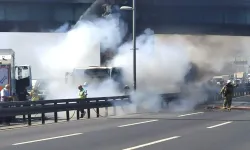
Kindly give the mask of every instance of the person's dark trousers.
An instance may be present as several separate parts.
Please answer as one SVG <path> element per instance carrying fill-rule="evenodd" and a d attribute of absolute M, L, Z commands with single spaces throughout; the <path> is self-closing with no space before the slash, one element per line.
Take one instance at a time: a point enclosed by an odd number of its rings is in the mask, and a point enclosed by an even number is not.
<path fill-rule="evenodd" d="M 86 113 L 84 109 L 82 109 L 80 110 L 81 114 L 80 117 L 83 118 L 84 117 Z M 83 99 L 80 103 L 81 104 L 86 103 Z"/>

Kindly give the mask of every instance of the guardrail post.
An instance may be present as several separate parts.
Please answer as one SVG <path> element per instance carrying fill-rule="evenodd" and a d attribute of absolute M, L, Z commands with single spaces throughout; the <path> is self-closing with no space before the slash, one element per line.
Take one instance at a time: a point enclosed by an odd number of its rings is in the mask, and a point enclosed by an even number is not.
<path fill-rule="evenodd" d="M 78 121 L 80 118 L 79 112 L 80 113 L 79 109 L 76 110 L 76 116 Z M 78 100 L 77 103 L 79 106 L 81 104 Z"/>
<path fill-rule="evenodd" d="M 108 107 L 105 107 L 105 115 L 107 118 L 108 114 Z M 105 103 L 106 102 L 109 100 L 105 99 Z"/>
<path fill-rule="evenodd" d="M 31 114 L 28 114 L 28 125 L 31 126 L 32 125 L 31 120 Z"/>
<path fill-rule="evenodd" d="M 97 105 L 96 110 L 96 114 L 97 118 L 100 116 L 99 111 L 99 107 Z M 97 103 L 100 101 L 96 100 L 96 104 Z"/>
<path fill-rule="evenodd" d="M 27 121 L 26 120 L 26 115 L 23 115 L 23 122 Z"/>
<path fill-rule="evenodd" d="M 90 119 L 90 108 L 87 108 L 87 118 Z M 90 104 L 90 102 L 91 101 L 87 100 L 87 104 Z"/>
<path fill-rule="evenodd" d="M 58 121 L 58 114 L 56 110 L 54 113 L 54 122 L 57 123 Z M 58 105 L 57 104 L 57 102 L 54 102 L 54 106 Z"/>
<path fill-rule="evenodd" d="M 116 106 L 113 106 L 114 116 L 116 116 L 117 112 Z"/>
<path fill-rule="evenodd" d="M 69 110 L 66 110 L 66 118 L 68 122 L 70 119 L 69 114 Z M 70 104 L 68 103 L 70 102 L 66 102 L 66 105 Z"/>
<path fill-rule="evenodd" d="M 45 113 L 42 113 L 41 117 L 42 121 L 42 124 L 45 124 Z M 42 104 L 42 108 L 44 105 L 45 104 Z"/>

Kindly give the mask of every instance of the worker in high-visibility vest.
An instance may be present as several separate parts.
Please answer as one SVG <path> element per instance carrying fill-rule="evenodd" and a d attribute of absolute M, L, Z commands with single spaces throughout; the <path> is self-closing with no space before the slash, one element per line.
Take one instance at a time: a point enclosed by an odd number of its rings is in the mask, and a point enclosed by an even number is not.
<path fill-rule="evenodd" d="M 38 90 L 35 88 L 33 88 L 30 95 L 31 97 L 31 101 L 38 101 L 40 99 L 38 94 Z"/>
<path fill-rule="evenodd" d="M 80 85 L 78 86 L 79 92 L 79 98 L 81 99 L 85 99 L 87 96 L 87 94 L 82 85 Z"/>
<path fill-rule="evenodd" d="M 87 91 L 85 91 L 82 85 L 79 85 L 78 87 L 79 91 L 79 95 L 78 93 L 80 99 L 82 99 L 82 100 L 86 98 L 87 98 Z M 81 114 L 81 116 L 79 117 L 83 118 L 85 116 L 86 112 L 84 110 L 85 109 L 80 110 Z"/>

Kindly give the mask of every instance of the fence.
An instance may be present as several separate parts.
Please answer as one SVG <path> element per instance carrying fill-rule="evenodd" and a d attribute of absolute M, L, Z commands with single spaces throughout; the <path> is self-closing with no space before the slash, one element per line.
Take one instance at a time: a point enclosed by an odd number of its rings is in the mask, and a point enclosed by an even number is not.
<path fill-rule="evenodd" d="M 108 107 L 113 107 L 115 113 L 116 111 L 116 106 L 123 106 L 131 103 L 130 96 L 115 96 L 113 97 L 108 97 L 88 98 L 83 100 L 79 99 L 65 99 L 55 100 L 33 101 L 11 102 L 0 103 L 0 118 L 6 117 L 17 116 L 23 115 L 23 121 L 27 121 L 25 117 L 27 114 L 28 125 L 32 125 L 32 119 L 31 114 L 41 114 L 41 118 L 42 124 L 45 124 L 46 116 L 45 118 L 45 113 L 54 113 L 54 123 L 58 122 L 58 112 L 66 112 L 66 120 L 69 121 L 70 119 L 70 114 L 69 112 L 73 110 L 76 111 L 76 116 L 77 120 L 80 119 L 80 110 L 87 109 L 87 118 L 90 118 L 90 109 L 96 109 L 96 117 L 100 116 L 99 108 L 105 108 L 105 116 L 108 116 Z M 235 89 L 234 97 L 242 96 L 250 94 L 250 87 L 240 87 Z M 163 94 L 161 95 L 163 99 L 167 104 L 172 101 L 178 99 L 180 93 L 175 93 L 171 94 Z M 212 100 L 218 100 L 222 98 L 218 94 L 212 93 L 209 98 Z"/>

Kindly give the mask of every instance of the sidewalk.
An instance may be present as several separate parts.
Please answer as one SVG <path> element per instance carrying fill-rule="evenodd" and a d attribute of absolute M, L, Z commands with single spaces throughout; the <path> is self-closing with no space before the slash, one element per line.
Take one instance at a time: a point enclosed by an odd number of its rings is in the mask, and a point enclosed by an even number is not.
<path fill-rule="evenodd" d="M 233 98 L 232 105 L 231 109 L 236 110 L 250 110 L 250 96 L 248 95 L 244 96 L 235 98 Z M 223 104 L 223 103 L 222 99 L 221 101 L 217 101 L 212 104 L 210 104 L 204 107 L 207 109 L 221 109 Z"/>

